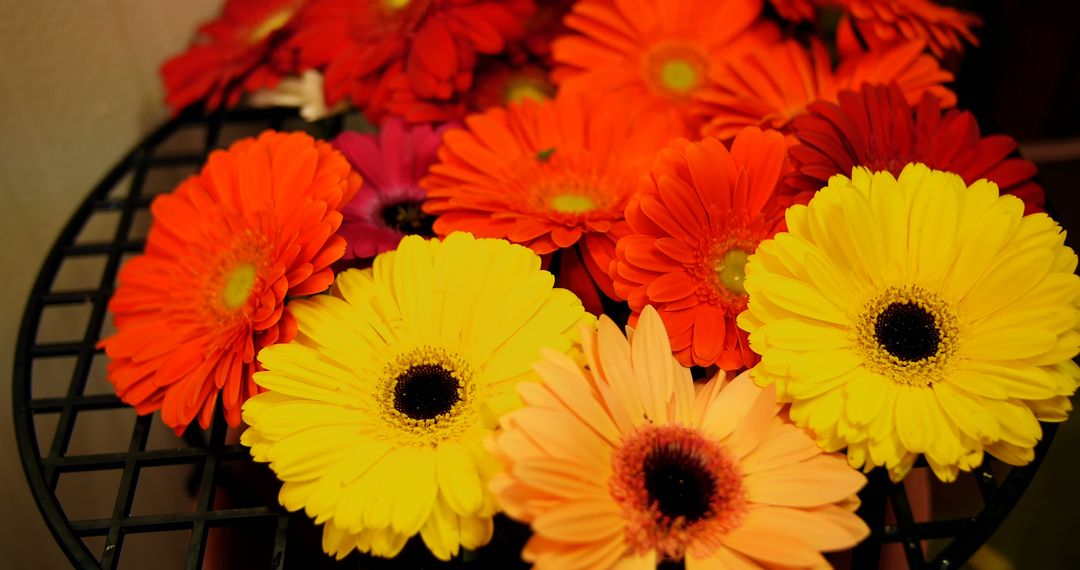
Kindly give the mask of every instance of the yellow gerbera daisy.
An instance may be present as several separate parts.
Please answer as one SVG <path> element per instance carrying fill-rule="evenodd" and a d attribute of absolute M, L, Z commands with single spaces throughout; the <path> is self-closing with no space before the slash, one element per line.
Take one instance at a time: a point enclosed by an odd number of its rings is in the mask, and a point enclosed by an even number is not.
<path fill-rule="evenodd" d="M 763 356 L 754 376 L 761 385 L 776 384 L 779 399 L 792 402 L 790 415 L 798 425 L 812 429 L 823 448 L 836 451 L 846 446 L 851 466 L 886 466 L 894 480 L 901 480 L 921 453 L 941 480 L 949 481 L 981 463 L 984 450 L 1013 465 L 1029 463 L 1041 431 L 1038 421 L 1063 421 L 1071 408 L 1066 397 L 1075 391 L 1080 370 L 1070 359 L 1078 353 L 1080 292 L 1076 255 L 1065 245 L 1062 229 L 1045 214 L 1023 215 L 1024 204 L 1012 195 L 999 196 L 997 185 L 983 180 L 967 187 L 959 176 L 916 164 L 905 167 L 898 179 L 887 173 L 855 168 L 851 179 L 835 175 L 807 206 L 795 206 L 786 212 L 789 231 L 761 244 L 747 265 L 745 287 L 750 296 L 748 308 L 739 318 L 739 325 L 750 333 L 751 348 Z"/>
<path fill-rule="evenodd" d="M 553 288 L 553 275 L 540 269 L 540 258 L 526 247 L 459 233 L 440 241 L 407 236 L 395 251 L 377 256 L 372 269 L 347 271 L 339 276 L 331 294 L 290 303 L 299 327 L 296 341 L 261 351 L 259 358 L 266 371 L 255 375 L 256 383 L 269 390 L 244 404 L 243 418 L 251 427 L 241 437 L 257 461 L 268 462 L 283 484 L 279 499 L 289 511 L 302 509 L 318 523 L 324 523 L 323 549 L 341 559 L 354 549 L 392 558 L 417 532 L 436 557 L 447 560 L 464 548 L 474 549 L 490 541 L 496 504 L 486 485 L 499 466 L 481 444 L 502 414 L 521 405 L 515 385 L 536 378 L 531 366 L 543 347 L 567 354 L 575 344 L 580 324 L 592 321 L 577 298 L 566 290 Z"/>

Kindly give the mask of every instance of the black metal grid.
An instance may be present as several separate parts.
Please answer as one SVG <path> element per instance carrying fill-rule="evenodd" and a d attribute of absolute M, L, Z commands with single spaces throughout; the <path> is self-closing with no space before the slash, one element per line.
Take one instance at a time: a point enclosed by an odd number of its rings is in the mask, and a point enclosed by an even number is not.
<path fill-rule="evenodd" d="M 249 497 L 242 507 L 216 505 L 216 491 L 221 488 L 242 496 L 255 467 L 243 446 L 227 441 L 227 426 L 219 413 L 208 433 L 193 427 L 185 435 L 186 445 L 148 450 L 148 438 L 159 419 L 156 415 L 136 418 L 126 451 L 103 453 L 71 453 L 69 449 L 81 413 L 126 408 L 113 394 L 86 394 L 86 389 L 106 321 L 106 307 L 123 259 L 141 251 L 145 242 L 135 221 L 145 215 L 154 194 L 173 189 L 146 184 L 151 175 L 162 170 L 196 172 L 210 151 L 266 128 L 311 130 L 324 139 L 339 133 L 345 122 L 341 117 L 318 125 L 305 125 L 289 110 L 243 111 L 205 117 L 188 112 L 155 131 L 114 167 L 75 212 L 46 259 L 27 304 L 17 343 L 14 371 L 14 418 L 20 454 L 32 492 L 53 534 L 73 563 L 80 567 L 114 569 L 121 563 L 125 536 L 165 531 L 191 531 L 186 551 L 186 568 L 202 567 L 211 529 L 260 524 L 274 529 L 264 542 L 271 568 L 331 566 L 330 558 L 300 559 L 296 554 L 298 544 L 312 552 L 311 537 L 319 532 L 302 513 L 289 515 L 277 505 L 274 494 Z M 1057 426 L 1044 424 L 1044 436 L 1031 466 L 1010 469 L 989 459 L 974 473 L 960 476 L 975 479 L 980 503 L 972 515 L 942 520 L 916 521 L 903 483 L 894 486 L 880 470 L 871 474 L 859 513 L 872 529 L 871 537 L 851 554 L 854 568 L 876 568 L 884 545 L 900 544 L 910 568 L 951 568 L 960 566 L 992 534 L 1019 499 L 1045 455 Z M 191 465 L 192 510 L 146 516 L 131 513 L 142 471 L 150 467 Z M 61 474 L 119 469 L 121 479 L 110 516 L 72 520 L 56 493 Z M 518 555 L 525 536 L 521 526 L 500 518 L 492 545 L 454 561 L 453 566 L 521 565 Z M 89 317 L 80 339 L 68 341 L 41 341 L 37 338 L 44 311 L 53 307 L 89 306 Z M 37 384 L 46 380 L 33 372 L 35 363 L 60 358 L 75 358 L 75 366 L 62 396 L 34 397 Z M 53 291 L 54 282 L 63 263 L 86 257 L 105 260 L 100 280 L 72 289 Z M 414 540 L 397 561 L 378 561 L 353 554 L 342 565 L 431 567 L 435 562 Z M 97 216 L 120 214 L 111 239 L 82 243 L 76 238 Z M 56 430 L 49 444 L 40 446 L 36 418 L 58 413 Z M 176 140 L 200 131 L 192 150 L 170 151 Z M 105 537 L 99 553 L 91 550 L 83 539 Z M 240 128 L 237 136 L 223 135 L 223 131 Z M 927 469 L 921 461 L 915 471 Z"/>

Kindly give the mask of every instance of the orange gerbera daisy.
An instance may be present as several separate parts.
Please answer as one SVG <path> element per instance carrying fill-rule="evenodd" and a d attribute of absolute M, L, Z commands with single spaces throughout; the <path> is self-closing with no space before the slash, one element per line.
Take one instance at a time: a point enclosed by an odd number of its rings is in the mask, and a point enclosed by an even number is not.
<path fill-rule="evenodd" d="M 538 569 L 655 568 L 659 562 L 684 560 L 687 570 L 719 568 L 818 568 L 828 566 L 820 552 L 849 549 L 868 534 L 867 526 L 853 513 L 859 502 L 855 495 L 866 479 L 837 456 L 823 452 L 806 433 L 780 415 L 773 388 L 757 389 L 748 372 L 728 382 L 722 373 L 696 391 L 689 371 L 670 358 L 667 334 L 655 311 L 646 309 L 631 340 L 625 339 L 611 320 L 602 316 L 596 330 L 583 326 L 582 341 L 589 367 L 585 370 L 564 355 L 549 351 L 535 367 L 544 382 L 518 385 L 525 407 L 504 416 L 489 447 L 507 468 L 492 478 L 490 486 L 509 516 L 530 523 L 534 532 L 522 555 Z"/>
<path fill-rule="evenodd" d="M 258 366 L 254 356 L 265 346 L 293 339 L 297 325 L 285 304 L 286 297 L 309 295 L 325 290 L 334 280 L 330 265 L 344 254 L 345 239 L 333 235 L 343 219 L 338 210 L 358 191 L 361 181 L 337 150 L 302 133 L 285 134 L 268 131 L 256 138 L 240 140 L 225 151 L 214 151 L 201 172 L 182 183 L 174 193 L 157 197 L 150 208 L 154 219 L 144 254 L 129 261 L 120 271 L 118 288 L 109 305 L 118 332 L 101 343 L 110 359 L 108 377 L 119 397 L 144 415 L 160 409 L 165 423 L 181 434 L 197 415 L 201 426 L 209 426 L 219 391 L 229 425 L 239 425 L 242 402 L 260 390 L 251 378 Z"/>
<path fill-rule="evenodd" d="M 188 50 L 166 61 L 161 70 L 164 80 L 167 103 L 176 114 L 186 107 L 203 99 L 207 108 L 236 105 L 242 94 L 275 86 L 282 76 L 294 71 L 294 66 L 271 56 L 290 31 L 293 17 L 303 0 L 228 0 L 218 18 L 202 26 Z"/>
<path fill-rule="evenodd" d="M 350 0 L 312 0 L 301 15 L 300 28 L 291 43 L 299 49 L 302 65 L 325 69 L 326 96 L 331 105 L 347 96 L 373 120 L 380 120 L 387 110 L 378 105 L 385 100 L 386 81 L 392 78 L 405 78 L 408 89 L 419 99 L 447 100 L 470 87 L 477 54 L 494 54 L 504 51 L 507 42 L 523 37 L 525 22 L 535 9 L 532 0 L 386 0 L 377 2 Z"/>
<path fill-rule="evenodd" d="M 628 100 L 637 101 L 645 107 L 672 112 L 692 128 L 697 128 L 688 108 L 695 93 L 704 88 L 714 70 L 726 61 L 775 41 L 780 34 L 774 25 L 759 19 L 763 0 L 667 0 L 660 2 L 597 0 L 581 0 L 575 4 L 564 22 L 578 34 L 561 37 L 553 43 L 553 56 L 558 66 L 553 77 L 564 89 L 588 93 L 615 93 Z"/>
<path fill-rule="evenodd" d="M 901 43 L 914 41 L 926 44 L 933 54 L 940 59 L 954 59 L 963 54 L 964 41 L 977 47 L 978 41 L 971 28 L 980 26 L 982 22 L 977 15 L 941 5 L 929 0 L 831 0 L 846 12 L 842 25 L 853 26 L 872 49 L 894 46 Z"/>
<path fill-rule="evenodd" d="M 746 333 L 736 326 L 735 317 L 746 308 L 747 296 L 743 287 L 744 265 L 759 243 L 783 229 L 783 210 L 773 198 L 786 163 L 786 146 L 782 134 L 748 127 L 736 137 L 729 150 L 713 137 L 694 144 L 680 139 L 659 154 L 648 177 L 643 178 L 625 213 L 630 234 L 618 240 L 615 291 L 628 301 L 632 311 L 631 326 L 647 306 L 655 306 L 666 325 L 676 357 L 685 366 L 715 364 L 728 371 L 755 365 L 758 357 L 750 350 Z"/>
<path fill-rule="evenodd" d="M 799 191 L 812 193 L 828 185 L 828 179 L 837 174 L 849 176 L 854 166 L 864 166 L 873 171 L 887 171 L 898 177 L 908 163 L 923 163 L 932 169 L 959 174 L 969 186 L 984 178 L 998 185 L 1002 192 L 1012 193 L 1025 201 L 1025 214 L 1041 212 L 1044 201 L 1044 191 L 1033 179 L 1038 170 L 1033 163 L 1020 157 L 1009 157 L 1016 149 L 1016 142 L 1005 134 L 982 137 L 975 116 L 968 111 L 952 110 L 943 113 L 934 97 L 925 93 L 915 109 L 911 108 L 899 87 L 893 86 L 865 85 L 858 91 L 844 91 L 837 96 L 838 103 L 819 101 L 810 105 L 806 114 L 795 119 L 790 128 L 798 143 L 789 150 L 796 171 L 786 182 Z"/>
<path fill-rule="evenodd" d="M 588 311 L 601 311 L 596 286 L 609 296 L 614 296 L 609 273 L 617 237 L 626 231 L 623 212 L 640 176 L 646 172 L 656 152 L 679 134 L 679 127 L 664 115 L 634 113 L 631 102 L 613 97 L 586 99 L 572 93 L 545 101 L 525 100 L 506 109 L 496 108 L 466 119 L 467 129 L 447 131 L 437 162 L 421 185 L 430 191 L 424 210 L 438 215 L 433 228 L 440 236 L 455 231 L 468 231 L 479 237 L 504 238 L 527 246 L 542 255 L 564 249 L 559 270 L 561 285 L 580 295 Z"/>
<path fill-rule="evenodd" d="M 926 92 L 932 93 L 944 109 L 956 104 L 955 94 L 942 85 L 954 79 L 952 74 L 942 69 L 936 60 L 924 53 L 922 44 L 908 43 L 883 51 L 871 51 L 852 55 L 843 59 L 834 71 L 827 51 L 821 43 L 814 41 L 808 50 L 792 39 L 749 54 L 716 70 L 713 79 L 713 86 L 698 93 L 695 111 L 708 122 L 702 129 L 703 135 L 729 139 L 746 126 L 758 126 L 783 130 L 794 117 L 804 113 L 807 105 L 818 99 L 834 101 L 838 90 L 859 88 L 863 83 L 897 83 L 910 103 L 914 104 Z"/>

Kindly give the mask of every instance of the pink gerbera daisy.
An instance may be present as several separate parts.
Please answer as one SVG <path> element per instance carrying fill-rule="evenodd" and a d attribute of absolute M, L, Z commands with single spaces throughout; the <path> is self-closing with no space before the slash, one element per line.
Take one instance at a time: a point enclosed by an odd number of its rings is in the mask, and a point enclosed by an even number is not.
<path fill-rule="evenodd" d="M 408 126 L 400 119 L 393 119 L 386 122 L 379 134 L 344 133 L 336 138 L 333 145 L 342 152 L 356 171 L 364 178 L 365 184 L 355 197 L 342 211 L 344 218 L 340 233 L 348 243 L 344 259 L 369 258 L 386 251 L 393 250 L 405 235 L 433 236 L 432 227 L 434 217 L 420 210 L 427 193 L 418 183 L 435 160 L 445 127 L 435 128 L 428 124 Z"/>

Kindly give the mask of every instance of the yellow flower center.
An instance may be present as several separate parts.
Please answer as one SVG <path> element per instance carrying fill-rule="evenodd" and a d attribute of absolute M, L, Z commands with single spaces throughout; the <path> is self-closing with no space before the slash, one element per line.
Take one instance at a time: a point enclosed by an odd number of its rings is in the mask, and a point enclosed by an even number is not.
<path fill-rule="evenodd" d="M 746 291 L 744 286 L 745 276 L 745 267 L 750 253 L 742 249 L 736 248 L 732 248 L 725 253 L 716 267 L 716 275 L 721 285 L 730 292 L 739 295 L 745 295 Z"/>
<path fill-rule="evenodd" d="M 708 71 L 708 60 L 696 45 L 682 43 L 665 43 L 655 47 L 646 54 L 644 61 L 646 79 L 653 91 L 673 99 L 682 99 L 701 86 Z"/>
<path fill-rule="evenodd" d="M 661 68 L 660 75 L 662 83 L 670 90 L 680 93 L 686 93 L 693 89 L 697 84 L 698 80 L 698 75 L 693 65 L 686 61 L 677 59 L 666 62 Z"/>
<path fill-rule="evenodd" d="M 557 195 L 550 200 L 550 207 L 556 211 L 563 213 L 584 213 L 595 209 L 596 204 L 590 197 L 583 195 L 571 193 Z"/>
<path fill-rule="evenodd" d="M 384 420 L 392 429 L 386 431 L 397 445 L 434 446 L 443 441 L 456 438 L 471 424 L 475 417 L 473 371 L 460 356 L 439 347 L 424 346 L 399 354 L 385 366 L 377 392 L 378 408 Z"/>
<path fill-rule="evenodd" d="M 290 9 L 286 9 L 275 13 L 270 16 L 258 25 L 250 34 L 250 42 L 253 44 L 260 42 L 269 36 L 269 35 L 285 26 L 293 17 L 294 11 Z"/>
<path fill-rule="evenodd" d="M 531 82 L 522 81 L 518 82 L 512 82 L 507 87 L 505 94 L 505 104 L 512 104 L 529 99 L 537 101 L 542 101 L 549 98 L 549 93 L 545 91 L 542 87 Z"/>
<path fill-rule="evenodd" d="M 915 285 L 890 287 L 865 303 L 855 322 L 855 343 L 859 348 L 867 367 L 901 384 L 924 387 L 944 377 L 956 351 L 959 334 L 958 320 L 949 303 L 936 293 Z"/>
<path fill-rule="evenodd" d="M 245 304 L 250 296 L 256 280 L 257 274 L 255 266 L 249 263 L 245 263 L 235 267 L 226 278 L 221 293 L 221 299 L 226 308 L 233 310 Z"/>
<path fill-rule="evenodd" d="M 394 10 L 400 10 L 406 8 L 410 4 L 411 0 L 384 0 L 384 6 L 389 9 Z"/>

